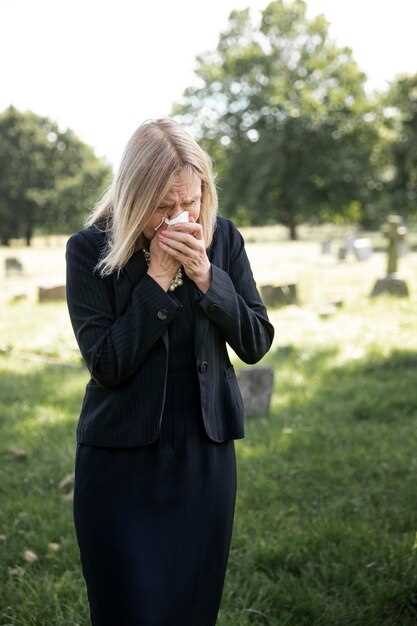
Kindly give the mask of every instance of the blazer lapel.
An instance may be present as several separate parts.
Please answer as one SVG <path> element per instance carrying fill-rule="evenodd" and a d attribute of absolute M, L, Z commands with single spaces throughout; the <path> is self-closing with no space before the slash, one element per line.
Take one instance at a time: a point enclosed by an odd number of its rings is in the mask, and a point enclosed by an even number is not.
<path fill-rule="evenodd" d="M 140 277 L 144 274 L 147 268 L 146 260 L 142 250 L 138 250 L 132 254 L 128 261 L 123 268 L 128 277 L 130 281 L 131 285 L 135 285 L 138 281 Z"/>

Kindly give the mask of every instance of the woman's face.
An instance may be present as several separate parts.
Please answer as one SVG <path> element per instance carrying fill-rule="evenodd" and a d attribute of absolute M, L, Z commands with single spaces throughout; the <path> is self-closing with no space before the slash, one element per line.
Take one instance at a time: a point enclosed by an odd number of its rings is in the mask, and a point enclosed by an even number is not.
<path fill-rule="evenodd" d="M 159 230 L 166 229 L 169 225 L 163 222 L 164 218 L 172 219 L 186 209 L 189 213 L 189 222 L 193 217 L 196 222 L 200 214 L 201 202 L 201 179 L 194 173 L 190 174 L 183 170 L 181 173 L 177 175 L 171 189 L 163 200 L 154 212 L 143 231 L 145 237 L 150 241 Z M 154 230 L 159 226 L 158 230 Z"/>

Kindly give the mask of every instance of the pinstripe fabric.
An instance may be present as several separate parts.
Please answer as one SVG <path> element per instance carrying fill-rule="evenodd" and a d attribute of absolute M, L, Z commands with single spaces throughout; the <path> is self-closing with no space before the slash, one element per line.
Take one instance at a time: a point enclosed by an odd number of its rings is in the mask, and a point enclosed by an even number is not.
<path fill-rule="evenodd" d="M 164 400 L 167 359 L 169 345 L 167 328 L 176 315 L 181 315 L 182 304 L 149 276 L 142 250 L 135 252 L 117 277 L 116 273 L 103 279 L 93 270 L 103 248 L 105 233 L 92 226 L 74 233 L 66 243 L 66 287 L 68 311 L 76 340 L 91 377 L 84 394 L 76 434 L 77 442 L 116 447 L 127 447 L 146 444 L 158 438 Z M 196 365 L 199 378 L 204 425 L 208 436 L 215 442 L 244 437 L 244 408 L 235 372 L 228 359 L 226 341 L 245 363 L 257 363 L 270 348 L 275 332 L 258 291 L 245 249 L 243 237 L 230 219 L 218 215 L 213 243 L 207 251 L 211 264 L 211 285 L 205 294 L 194 285 L 195 320 L 194 329 Z"/>

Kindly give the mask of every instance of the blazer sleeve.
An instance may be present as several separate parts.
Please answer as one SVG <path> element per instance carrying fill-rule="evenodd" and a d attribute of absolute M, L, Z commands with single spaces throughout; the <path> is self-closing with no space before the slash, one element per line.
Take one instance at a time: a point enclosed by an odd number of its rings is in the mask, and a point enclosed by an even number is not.
<path fill-rule="evenodd" d="M 150 349 L 166 329 L 173 318 L 184 306 L 176 299 L 174 299 L 146 272 L 132 289 L 131 299 L 123 315 L 116 318 L 113 313 L 110 288 L 106 281 L 93 271 L 97 258 L 97 247 L 85 236 L 78 231 L 69 238 L 66 245 L 66 289 L 67 305 L 72 326 L 79 349 L 91 375 L 98 383 L 107 388 L 118 387 L 135 372 L 145 359 Z M 158 316 L 158 311 L 163 308 L 166 316 Z"/>
<path fill-rule="evenodd" d="M 227 220 L 229 227 L 229 244 L 231 248 L 229 273 L 212 262 L 211 267 L 211 282 L 209 288 L 205 293 L 197 289 L 196 300 L 210 320 L 217 325 L 225 339 L 243 362 L 253 364 L 259 361 L 270 349 L 274 336 L 274 327 L 269 319 L 266 308 L 258 291 L 249 260 L 246 251 L 243 237 L 231 220 Z"/>

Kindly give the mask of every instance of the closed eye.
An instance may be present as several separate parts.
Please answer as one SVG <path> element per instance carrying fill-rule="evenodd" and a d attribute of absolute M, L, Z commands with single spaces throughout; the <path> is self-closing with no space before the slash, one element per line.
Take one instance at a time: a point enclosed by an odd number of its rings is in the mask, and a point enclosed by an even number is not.
<path fill-rule="evenodd" d="M 162 212 L 169 210 L 169 207 L 158 207 L 157 211 Z M 197 204 L 197 201 L 193 201 L 191 204 L 185 205 L 184 206 L 188 207 L 192 207 Z"/>

